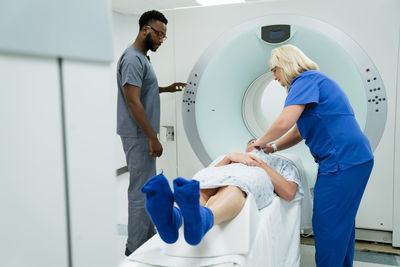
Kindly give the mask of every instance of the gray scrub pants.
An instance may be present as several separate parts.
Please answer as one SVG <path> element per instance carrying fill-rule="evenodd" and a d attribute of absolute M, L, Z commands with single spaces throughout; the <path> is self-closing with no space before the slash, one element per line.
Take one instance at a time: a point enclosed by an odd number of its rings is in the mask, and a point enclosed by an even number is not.
<path fill-rule="evenodd" d="M 133 252 L 156 233 L 155 229 L 145 208 L 145 195 L 140 191 L 143 185 L 152 177 L 156 174 L 156 159 L 148 154 L 150 151 L 148 138 L 128 137 L 121 137 L 122 143 L 126 158 L 130 179 L 128 190 L 128 237 L 126 246 L 129 251 Z"/>

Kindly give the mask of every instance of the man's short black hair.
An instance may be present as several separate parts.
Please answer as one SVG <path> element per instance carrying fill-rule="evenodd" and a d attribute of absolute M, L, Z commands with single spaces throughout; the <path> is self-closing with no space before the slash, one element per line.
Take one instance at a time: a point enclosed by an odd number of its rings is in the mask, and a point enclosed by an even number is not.
<path fill-rule="evenodd" d="M 148 11 L 142 14 L 139 20 L 140 31 L 143 27 L 143 26 L 148 25 L 149 22 L 154 21 L 158 21 L 156 20 L 163 22 L 166 26 L 168 22 L 168 21 L 165 17 L 161 12 L 154 10 L 150 10 L 152 11 Z"/>

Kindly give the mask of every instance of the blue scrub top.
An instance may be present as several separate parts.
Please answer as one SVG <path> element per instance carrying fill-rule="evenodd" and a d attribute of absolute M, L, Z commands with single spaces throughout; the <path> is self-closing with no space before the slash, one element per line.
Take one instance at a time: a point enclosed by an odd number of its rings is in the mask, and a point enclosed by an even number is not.
<path fill-rule="evenodd" d="M 293 79 L 288 91 L 288 95 L 285 102 L 285 106 L 304 104 L 306 105 L 304 110 L 297 122 L 297 126 L 302 137 L 305 141 L 315 159 L 319 164 L 319 173 L 328 173 L 346 169 L 366 162 L 374 158 L 371 149 L 369 141 L 361 130 L 355 118 L 353 110 L 346 95 L 336 82 L 331 79 L 320 72 L 315 70 L 309 70 L 302 73 Z"/>

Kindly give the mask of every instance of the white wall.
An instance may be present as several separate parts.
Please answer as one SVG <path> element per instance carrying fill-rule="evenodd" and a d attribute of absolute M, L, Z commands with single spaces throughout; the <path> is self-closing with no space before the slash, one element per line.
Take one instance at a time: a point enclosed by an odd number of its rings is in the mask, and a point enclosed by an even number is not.
<path fill-rule="evenodd" d="M 1 212 L 0 229 L 0 266 L 27 266 L 37 267 L 50 266 L 68 266 L 68 242 L 65 183 L 64 167 L 64 154 L 62 142 L 62 122 L 60 104 L 61 100 L 59 87 L 60 83 L 57 64 L 57 60 L 44 58 L 13 56 L 0 53 L 0 121 L 2 125 L 0 133 L 0 208 Z"/>
<path fill-rule="evenodd" d="M 126 161 L 120 138 L 116 133 L 116 128 L 117 96 L 117 92 L 118 92 L 116 75 L 117 71 L 117 63 L 121 55 L 126 48 L 133 43 L 138 33 L 139 26 L 138 25 L 139 16 L 133 15 L 126 15 L 115 12 L 112 12 L 113 39 L 114 49 L 114 59 L 111 66 L 112 84 L 110 88 L 113 107 L 113 118 L 114 138 L 114 148 L 115 154 L 114 167 L 116 170 L 122 167 L 126 166 Z"/>
<path fill-rule="evenodd" d="M 170 182 L 178 175 L 177 160 L 177 132 L 178 134 L 176 119 L 177 112 L 181 111 L 176 105 L 176 99 L 180 97 L 183 93 L 163 93 L 160 95 L 161 105 L 161 113 L 160 122 L 161 126 L 160 131 L 160 140 L 163 147 L 163 155 L 157 159 L 157 172 L 161 172 L 162 169 Z M 168 38 L 156 52 L 149 53 L 151 58 L 151 61 L 157 75 L 158 81 L 160 86 L 167 86 L 175 82 L 186 82 L 186 79 L 176 79 L 175 74 L 176 70 L 175 57 L 175 38 L 174 17 L 172 14 L 167 11 L 163 14 L 168 18 L 167 33 Z M 174 141 L 166 141 L 163 130 L 163 126 L 172 126 L 174 130 Z"/>
<path fill-rule="evenodd" d="M 393 226 L 394 230 L 393 235 L 393 244 L 400 248 L 400 165 L 395 163 L 393 193 L 394 195 L 393 200 L 394 204 L 393 209 Z M 397 100 L 396 121 L 395 144 L 395 154 L 394 161 L 398 163 L 400 162 L 400 102 L 400 44 L 399 46 L 398 63 L 397 86 Z M 400 28 L 399 30 L 399 36 L 400 34 Z"/>
<path fill-rule="evenodd" d="M 72 266 L 115 266 L 117 261 L 115 252 L 116 240 L 116 208 L 114 198 L 116 176 L 113 162 L 114 158 L 113 149 L 113 132 L 112 117 L 113 113 L 110 90 L 111 86 L 110 64 L 65 60 L 62 67 L 65 111 L 66 141 L 66 153 L 67 159 L 70 220 L 72 251 Z"/>

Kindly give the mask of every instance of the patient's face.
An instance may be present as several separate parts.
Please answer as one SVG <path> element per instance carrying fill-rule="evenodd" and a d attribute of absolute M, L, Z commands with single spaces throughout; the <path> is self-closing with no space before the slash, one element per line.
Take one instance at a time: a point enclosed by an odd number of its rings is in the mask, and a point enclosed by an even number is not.
<path fill-rule="evenodd" d="M 248 143 L 245 151 L 248 152 L 250 152 L 254 149 L 251 145 L 255 142 L 255 138 L 254 140 L 252 140 Z"/>

